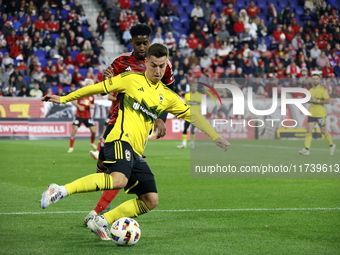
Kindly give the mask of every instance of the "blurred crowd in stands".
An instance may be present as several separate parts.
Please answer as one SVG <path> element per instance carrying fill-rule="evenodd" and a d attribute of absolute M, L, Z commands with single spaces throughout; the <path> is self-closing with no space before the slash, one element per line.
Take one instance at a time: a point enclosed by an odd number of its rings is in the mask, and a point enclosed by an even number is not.
<path fill-rule="evenodd" d="M 273 87 L 277 87 L 279 91 L 282 86 L 292 86 L 309 88 L 311 71 L 319 71 L 325 79 L 323 84 L 332 96 L 340 96 L 340 37 L 339 0 L 284 0 L 278 1 L 256 0 L 241 1 L 231 0 L 168 0 L 151 1 L 141 0 L 97 0 L 102 9 L 97 18 L 97 27 L 90 26 L 85 12 L 79 0 L 69 1 L 33 1 L 18 0 L 0 1 L 0 61 L 1 65 L 0 78 L 3 96 L 40 96 L 47 93 L 63 94 L 68 93 L 82 86 L 82 81 L 86 78 L 93 78 L 96 82 L 102 80 L 103 72 L 113 59 L 107 59 L 102 43 L 105 37 L 105 31 L 111 26 L 122 43 L 131 51 L 129 27 L 138 22 L 148 24 L 152 30 L 151 41 L 167 44 L 179 93 L 186 93 L 192 80 L 211 85 L 225 81 L 241 88 L 252 87 L 256 97 L 271 97 Z M 218 90 L 222 97 L 229 97 L 228 91 Z"/>

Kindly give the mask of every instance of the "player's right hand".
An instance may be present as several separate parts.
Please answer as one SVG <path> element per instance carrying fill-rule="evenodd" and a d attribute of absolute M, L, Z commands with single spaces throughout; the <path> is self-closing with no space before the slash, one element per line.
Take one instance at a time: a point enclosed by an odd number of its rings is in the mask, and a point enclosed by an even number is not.
<path fill-rule="evenodd" d="M 41 100 L 41 101 L 48 102 L 52 102 L 60 104 L 60 96 L 54 95 L 48 95 L 44 96 Z"/>
<path fill-rule="evenodd" d="M 214 141 L 216 145 L 220 147 L 226 151 L 228 150 L 231 144 L 225 139 L 221 137 L 218 138 Z"/>
<path fill-rule="evenodd" d="M 113 68 L 110 66 L 108 67 L 107 68 L 104 72 L 104 79 L 112 78 L 114 75 Z"/>

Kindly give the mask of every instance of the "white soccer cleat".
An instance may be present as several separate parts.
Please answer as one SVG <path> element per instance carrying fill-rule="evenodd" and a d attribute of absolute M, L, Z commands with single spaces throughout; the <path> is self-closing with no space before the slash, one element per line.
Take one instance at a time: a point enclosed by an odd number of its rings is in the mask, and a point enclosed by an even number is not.
<path fill-rule="evenodd" d="M 56 184 L 50 184 L 47 189 L 42 195 L 42 199 L 40 201 L 42 210 L 43 209 L 44 209 L 50 205 L 51 203 L 55 203 L 60 200 L 63 196 L 60 190 L 60 186 Z"/>
<path fill-rule="evenodd" d="M 336 144 L 335 146 L 334 142 L 330 148 L 330 155 L 333 156 L 335 154 Z"/>
<path fill-rule="evenodd" d="M 92 143 L 92 144 L 89 145 L 95 150 L 97 149 L 97 145 L 96 145 Z"/>
<path fill-rule="evenodd" d="M 303 155 L 310 155 L 310 151 L 305 148 L 299 151 L 299 153 Z"/>
<path fill-rule="evenodd" d="M 93 211 L 90 211 L 88 215 L 85 217 L 83 225 L 87 225 L 88 221 L 92 219 L 94 219 L 95 216 L 97 216 L 97 214 L 95 210 L 91 210 Z"/>
<path fill-rule="evenodd" d="M 102 240 L 112 240 L 111 237 L 111 235 L 108 226 L 109 225 L 107 221 L 103 215 L 99 216 L 95 216 L 92 220 L 91 218 L 87 223 L 87 227 L 94 233 Z"/>
<path fill-rule="evenodd" d="M 67 152 L 68 153 L 72 153 L 74 150 L 74 148 L 69 148 Z"/>
<path fill-rule="evenodd" d="M 177 148 L 182 149 L 187 147 L 183 145 L 178 145 Z"/>
<path fill-rule="evenodd" d="M 98 160 L 99 156 L 99 151 L 91 151 L 89 152 L 91 156 L 93 159 Z"/>

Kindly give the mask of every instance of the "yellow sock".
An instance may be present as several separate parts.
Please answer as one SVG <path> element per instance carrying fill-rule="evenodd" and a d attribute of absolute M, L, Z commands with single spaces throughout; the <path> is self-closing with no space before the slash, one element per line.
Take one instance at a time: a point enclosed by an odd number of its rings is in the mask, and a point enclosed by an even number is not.
<path fill-rule="evenodd" d="M 312 134 L 311 133 L 307 133 L 305 137 L 305 148 L 308 148 L 308 150 L 311 146 L 312 138 Z"/>
<path fill-rule="evenodd" d="M 324 134 L 325 139 L 326 139 L 329 144 L 330 145 L 334 144 L 333 143 L 331 135 L 327 132 L 328 133 Z"/>
<path fill-rule="evenodd" d="M 133 218 L 138 216 L 149 212 L 150 211 L 142 200 L 138 199 L 131 199 L 121 204 L 115 208 L 108 212 L 104 214 L 104 216 L 108 222 L 110 224 L 117 220 L 118 219 L 124 217 L 128 217 Z"/>
<path fill-rule="evenodd" d="M 70 195 L 74 193 L 78 193 L 85 192 L 103 190 L 112 190 L 113 188 L 113 181 L 111 176 L 107 174 L 103 173 L 96 173 L 94 174 L 88 175 L 65 185 L 66 189 L 67 189 L 68 195 Z"/>
<path fill-rule="evenodd" d="M 186 147 L 187 143 L 187 134 L 182 134 L 182 145 Z"/>
<path fill-rule="evenodd" d="M 195 134 L 191 134 L 191 141 L 194 141 L 195 139 Z"/>

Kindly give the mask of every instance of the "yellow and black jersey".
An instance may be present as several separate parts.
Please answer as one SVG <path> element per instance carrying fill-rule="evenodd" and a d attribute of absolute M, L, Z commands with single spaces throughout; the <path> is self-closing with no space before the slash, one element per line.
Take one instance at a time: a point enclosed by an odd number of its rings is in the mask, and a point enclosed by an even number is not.
<path fill-rule="evenodd" d="M 107 137 L 106 141 L 120 140 L 128 142 L 137 154 L 142 155 L 147 138 L 155 120 L 165 111 L 173 114 L 179 118 L 186 118 L 189 122 L 190 118 L 190 113 L 189 106 L 179 99 L 178 95 L 173 92 L 169 89 L 161 82 L 154 84 L 148 80 L 144 73 L 126 72 L 94 85 L 88 86 L 82 89 L 88 88 L 87 93 L 93 94 L 116 92 L 121 93 L 120 98 L 120 106 L 117 121 L 113 129 Z M 69 97 L 76 96 L 78 90 L 71 94 L 61 98 L 61 103 L 70 101 Z M 82 92 L 79 96 L 85 96 Z"/>
<path fill-rule="evenodd" d="M 200 112 L 200 106 L 202 102 L 202 94 L 198 92 L 193 93 L 189 92 L 184 95 L 184 101 L 189 105 L 191 109 L 196 111 L 199 112 Z"/>
<path fill-rule="evenodd" d="M 320 85 L 317 86 L 317 87 L 309 89 L 311 96 L 311 98 L 315 98 L 318 100 L 326 100 L 330 98 L 327 92 L 327 89 L 323 87 Z M 309 110 L 312 115 L 310 117 L 323 118 L 327 116 L 327 113 L 325 108 L 323 104 L 317 104 L 311 103 L 311 106 Z"/>

